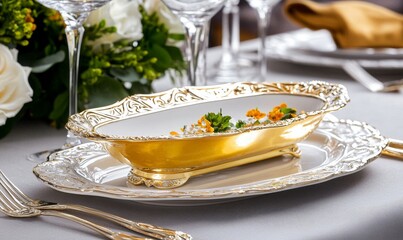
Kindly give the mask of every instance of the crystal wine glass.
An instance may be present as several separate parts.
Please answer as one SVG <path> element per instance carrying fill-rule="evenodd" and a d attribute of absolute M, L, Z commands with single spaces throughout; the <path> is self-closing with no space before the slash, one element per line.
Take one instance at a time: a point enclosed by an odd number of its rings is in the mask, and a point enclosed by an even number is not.
<path fill-rule="evenodd" d="M 77 112 L 77 91 L 78 79 L 79 59 L 82 39 L 84 32 L 83 24 L 90 12 L 108 3 L 111 0 L 37 0 L 38 2 L 47 7 L 59 11 L 63 18 L 66 25 L 65 31 L 68 44 L 69 70 L 69 117 Z M 44 160 L 53 152 L 59 150 L 58 148 L 54 150 L 47 150 L 29 155 L 28 159 L 32 161 L 39 162 Z M 81 139 L 70 132 L 68 132 L 65 144 L 61 147 L 63 149 L 75 146 L 81 143 Z"/>
<path fill-rule="evenodd" d="M 274 5 L 281 1 L 279 0 L 247 0 L 250 6 L 257 11 L 258 19 L 258 26 L 259 44 L 258 53 L 259 75 L 259 80 L 264 82 L 267 74 L 267 58 L 265 52 L 266 46 L 265 41 L 266 35 L 266 31 L 269 21 L 272 9 Z"/>
<path fill-rule="evenodd" d="M 162 0 L 166 5 L 174 14 L 178 16 L 185 28 L 186 34 L 186 55 L 188 63 L 187 72 L 190 85 L 194 86 L 199 85 L 206 85 L 206 67 L 205 58 L 208 41 L 208 35 L 210 20 L 221 8 L 224 4 L 226 0 Z"/>
<path fill-rule="evenodd" d="M 222 12 L 222 53 L 221 57 L 217 63 L 209 69 L 208 75 L 211 80 L 218 83 L 229 82 L 235 82 L 241 80 L 245 80 L 254 78 L 256 73 L 254 64 L 251 60 L 239 57 L 240 33 L 240 20 L 238 3 L 239 5 L 239 0 L 227 0 Z"/>

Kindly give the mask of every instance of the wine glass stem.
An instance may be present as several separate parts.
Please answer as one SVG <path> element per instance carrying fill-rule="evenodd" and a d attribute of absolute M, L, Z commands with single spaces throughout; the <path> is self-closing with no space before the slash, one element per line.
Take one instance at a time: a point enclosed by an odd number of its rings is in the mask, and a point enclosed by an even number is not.
<path fill-rule="evenodd" d="M 69 116 L 73 115 L 73 114 L 77 113 L 77 98 L 78 80 L 79 58 L 80 52 L 82 39 L 84 31 L 83 27 L 74 28 L 66 27 L 66 31 L 65 29 L 68 44 L 69 54 Z"/>
<path fill-rule="evenodd" d="M 271 13 L 271 9 L 261 10 L 263 9 L 259 9 L 257 10 L 258 16 L 258 25 L 259 45 L 258 52 L 259 74 L 259 81 L 263 82 L 266 78 L 267 72 L 267 58 L 265 53 L 266 45 L 265 41 L 266 37 L 266 30 L 268 25 L 269 17 Z"/>
<path fill-rule="evenodd" d="M 77 112 L 77 106 L 78 96 L 77 92 L 78 88 L 78 83 L 79 59 L 81 47 L 82 40 L 84 32 L 84 28 L 82 25 L 82 23 L 87 16 L 86 15 L 74 16 L 65 14 L 64 16 L 66 24 L 67 25 L 65 30 L 68 46 L 69 68 L 69 117 Z M 68 132 L 65 144 L 64 144 L 63 148 L 67 148 L 75 146 L 81 143 L 81 139 L 70 132 Z"/>
<path fill-rule="evenodd" d="M 232 22 L 230 30 L 231 42 L 230 49 L 232 56 L 236 58 L 238 54 L 239 50 L 240 40 L 240 19 L 239 10 L 238 3 L 239 5 L 239 0 L 231 0 L 231 6 Z"/>
<path fill-rule="evenodd" d="M 189 22 L 184 23 L 187 34 L 186 39 L 188 47 L 188 72 L 189 81 L 191 86 L 202 85 L 206 85 L 206 52 L 208 44 L 208 34 L 210 21 L 205 21 L 205 22 L 199 23 L 194 24 Z"/>
<path fill-rule="evenodd" d="M 236 61 L 237 56 L 239 49 L 239 8 L 237 5 L 240 0 L 228 0 L 223 10 L 222 21 L 223 30 L 222 35 L 223 33 L 222 40 L 222 48 L 223 52 L 222 53 L 221 64 L 231 64 Z"/>

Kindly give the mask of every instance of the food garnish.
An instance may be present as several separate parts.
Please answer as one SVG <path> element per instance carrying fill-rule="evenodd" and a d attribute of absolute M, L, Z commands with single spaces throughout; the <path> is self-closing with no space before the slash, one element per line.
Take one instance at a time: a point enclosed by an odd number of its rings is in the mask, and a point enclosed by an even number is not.
<path fill-rule="evenodd" d="M 210 127 L 214 128 L 212 130 L 208 129 L 209 132 L 216 132 L 214 133 L 220 132 L 224 132 L 230 129 L 233 125 L 230 121 L 231 120 L 231 116 L 223 116 L 222 113 L 222 109 L 220 109 L 220 112 L 216 114 L 211 112 L 210 112 L 202 117 L 203 118 L 207 121 L 206 122 L 210 123 Z"/>
<path fill-rule="evenodd" d="M 297 116 L 297 109 L 288 107 L 286 103 L 281 103 L 280 105 L 276 106 L 270 111 L 266 114 L 267 113 L 261 111 L 257 108 L 254 108 L 247 111 L 245 115 L 247 118 L 243 120 L 237 120 L 234 125 L 231 121 L 232 117 L 227 115 L 226 116 L 222 114 L 222 109 L 217 113 L 210 112 L 204 115 L 195 123 L 190 125 L 189 127 L 186 125 L 180 129 L 180 132 L 175 131 L 171 131 L 169 135 L 174 136 L 187 135 L 194 134 L 215 133 L 226 132 L 232 129 L 239 129 L 254 126 L 265 125 L 282 120 L 293 118 Z"/>
<path fill-rule="evenodd" d="M 276 122 L 276 121 L 283 120 L 291 118 L 296 117 L 297 114 L 296 109 L 287 107 L 287 104 L 283 103 L 273 108 L 272 111 L 269 112 L 268 116 L 269 120 Z"/>

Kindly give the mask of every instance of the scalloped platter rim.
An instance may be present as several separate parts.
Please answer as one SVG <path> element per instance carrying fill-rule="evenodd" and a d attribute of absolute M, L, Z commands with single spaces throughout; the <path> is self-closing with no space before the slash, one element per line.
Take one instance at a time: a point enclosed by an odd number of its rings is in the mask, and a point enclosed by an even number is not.
<path fill-rule="evenodd" d="M 241 199 L 247 197 L 278 192 L 320 183 L 360 171 L 380 155 L 388 143 L 388 139 L 382 136 L 378 130 L 363 122 L 348 120 L 323 120 L 318 129 L 305 140 L 299 144 L 303 152 L 301 159 L 297 161 L 288 159 L 277 158 L 276 163 L 267 161 L 225 170 L 223 174 L 208 174 L 192 179 L 189 184 L 176 189 L 162 190 L 127 184 L 125 178 L 130 168 L 110 157 L 100 144 L 90 143 L 52 154 L 49 161 L 37 165 L 33 170 L 36 177 L 55 190 L 68 193 L 136 201 L 149 204 L 178 206 L 191 205 L 210 204 Z M 261 172 L 262 167 L 258 164 L 274 164 L 275 171 L 269 172 Z M 102 163 L 94 168 L 93 163 Z M 275 174 L 280 172 L 280 176 Z"/>

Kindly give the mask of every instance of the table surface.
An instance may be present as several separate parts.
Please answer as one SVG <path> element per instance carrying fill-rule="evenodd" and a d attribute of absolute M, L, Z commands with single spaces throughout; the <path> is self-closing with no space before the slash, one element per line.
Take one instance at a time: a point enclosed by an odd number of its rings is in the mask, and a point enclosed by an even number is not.
<path fill-rule="evenodd" d="M 82 204 L 110 212 L 130 219 L 154 224 L 187 232 L 197 239 L 296 239 L 300 240 L 333 239 L 401 239 L 403 223 L 403 162 L 398 160 L 381 156 L 360 172 L 316 185 L 220 204 L 199 206 L 158 206 L 146 205 L 138 202 L 69 194 L 56 191 L 46 186 L 35 178 L 31 170 L 36 164 L 27 160 L 26 155 L 40 150 L 56 148 L 63 144 L 66 131 L 53 129 L 41 122 L 21 122 L 9 135 L 0 141 L 0 169 L 21 189 L 32 197 L 56 202 Z M 383 135 L 390 138 L 403 139 L 403 93 L 372 93 L 354 81 L 339 69 L 310 67 L 271 61 L 269 65 L 268 81 L 300 81 L 321 80 L 346 85 L 352 101 L 346 107 L 334 114 L 340 118 L 364 121 L 380 130 Z M 51 217 L 42 217 L 34 219 L 16 219 L 0 215 L 0 239 L 16 240 L 25 239 L 35 240 L 52 239 L 100 239 L 99 235 L 74 223 Z M 211 49 L 208 58 L 209 62 L 215 62 L 220 53 L 220 49 Z M 157 85 L 156 90 L 166 87 Z"/>

